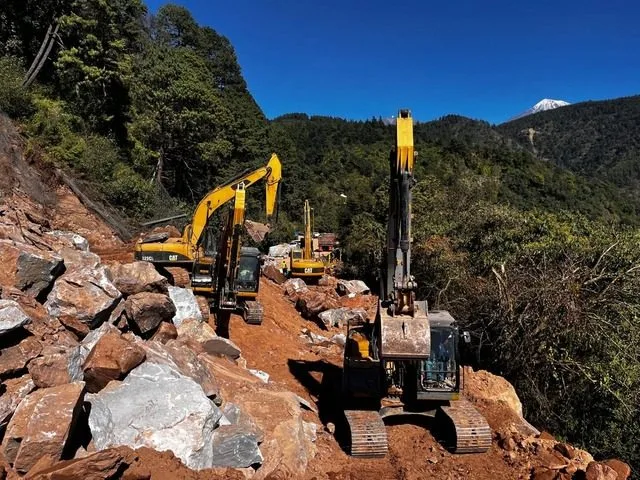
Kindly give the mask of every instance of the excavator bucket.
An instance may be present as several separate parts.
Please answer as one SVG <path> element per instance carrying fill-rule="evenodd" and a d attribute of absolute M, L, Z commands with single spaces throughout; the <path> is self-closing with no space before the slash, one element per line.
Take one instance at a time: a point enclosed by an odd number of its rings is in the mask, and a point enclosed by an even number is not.
<path fill-rule="evenodd" d="M 416 307 L 414 315 L 399 315 L 391 316 L 388 312 L 386 308 L 379 304 L 378 313 L 380 315 L 381 337 L 381 355 L 383 359 L 428 359 L 430 352 L 430 326 L 426 311 Z"/>

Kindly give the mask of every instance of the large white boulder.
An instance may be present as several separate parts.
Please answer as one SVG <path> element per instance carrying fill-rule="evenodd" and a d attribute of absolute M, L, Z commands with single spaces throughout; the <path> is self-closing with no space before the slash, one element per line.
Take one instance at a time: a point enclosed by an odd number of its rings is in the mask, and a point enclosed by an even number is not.
<path fill-rule="evenodd" d="M 176 312 L 172 320 L 175 326 L 179 327 L 184 320 L 188 318 L 193 318 L 202 321 L 202 314 L 195 296 L 192 290 L 173 286 L 169 286 L 168 289 L 169 296 L 176 308 Z"/>
<path fill-rule="evenodd" d="M 91 403 L 89 424 L 96 449 L 101 450 L 116 446 L 128 446 L 134 449 L 145 446 L 160 451 L 170 450 L 189 467 L 197 470 L 212 467 L 213 453 L 211 448 L 213 432 L 223 414 L 205 395 L 201 387 L 194 381 L 166 365 L 145 362 L 130 372 L 122 383 L 112 382 L 98 394 L 88 394 L 85 399 Z"/>

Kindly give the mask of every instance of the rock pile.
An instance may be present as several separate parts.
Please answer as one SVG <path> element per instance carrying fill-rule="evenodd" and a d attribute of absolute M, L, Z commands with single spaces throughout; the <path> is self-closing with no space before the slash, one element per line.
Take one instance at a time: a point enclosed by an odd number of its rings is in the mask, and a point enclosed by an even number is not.
<path fill-rule="evenodd" d="M 307 319 L 318 320 L 326 329 L 341 328 L 346 325 L 348 321 L 364 322 L 368 319 L 373 320 L 375 317 L 377 301 L 364 282 L 356 280 L 349 281 L 341 280 L 325 275 L 317 285 L 308 286 L 302 279 L 294 278 L 287 280 L 282 286 L 285 294 L 295 305 L 297 310 Z"/>
<path fill-rule="evenodd" d="M 229 340 L 217 337 L 212 327 L 203 321 L 193 292 L 172 286 L 147 262 L 101 264 L 99 257 L 89 251 L 85 239 L 69 232 L 48 232 L 44 224 L 32 227 L 28 236 L 7 227 L 0 231 L 0 261 L 5 267 L 1 275 L 0 324 L 0 457 L 10 474 L 41 478 L 71 478 L 80 471 L 82 478 L 107 478 L 128 470 L 133 460 L 113 449 L 124 447 L 170 451 L 192 470 L 226 467 L 250 469 L 258 479 L 284 471 L 300 476 L 314 453 L 315 425 L 303 422 L 298 402 L 272 385 L 264 372 L 247 370 L 239 348 Z M 255 398 L 273 399 L 267 421 L 252 416 L 266 413 L 253 402 Z M 229 389 L 222 380 L 231 371 L 235 388 Z M 291 453 L 290 457 L 280 458 L 284 447 Z"/>

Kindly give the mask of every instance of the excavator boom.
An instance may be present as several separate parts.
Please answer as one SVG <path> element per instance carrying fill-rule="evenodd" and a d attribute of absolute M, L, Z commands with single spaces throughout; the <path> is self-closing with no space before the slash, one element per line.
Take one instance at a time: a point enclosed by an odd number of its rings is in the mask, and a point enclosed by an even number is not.
<path fill-rule="evenodd" d="M 208 193 L 199 203 L 194 213 L 191 228 L 184 232 L 189 244 L 198 246 L 202 238 L 202 234 L 212 214 L 222 205 L 233 199 L 235 195 L 236 186 L 241 183 L 247 188 L 256 182 L 264 178 L 266 181 L 266 209 L 267 217 L 271 217 L 274 212 L 278 187 L 282 174 L 281 163 L 277 155 L 273 153 L 267 165 L 251 172 L 242 174 L 236 177 L 224 185 L 218 187 Z"/>

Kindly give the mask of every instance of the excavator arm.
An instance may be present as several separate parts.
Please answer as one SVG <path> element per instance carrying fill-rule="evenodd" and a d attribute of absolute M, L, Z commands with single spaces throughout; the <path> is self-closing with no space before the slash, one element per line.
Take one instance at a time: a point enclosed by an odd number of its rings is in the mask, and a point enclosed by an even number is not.
<path fill-rule="evenodd" d="M 234 206 L 228 215 L 226 226 L 220 237 L 215 267 L 215 277 L 217 285 L 217 307 L 221 309 L 226 309 L 235 310 L 236 306 L 236 299 L 234 294 L 235 288 L 235 282 L 240 254 L 242 229 L 245 217 L 245 199 L 246 197 L 244 188 L 241 183 L 235 191 L 235 197 Z"/>
<path fill-rule="evenodd" d="M 184 230 L 183 241 L 197 248 L 202 240 L 204 230 L 210 218 L 217 209 L 234 198 L 239 184 L 243 184 L 245 189 L 261 179 L 266 179 L 266 211 L 267 217 L 271 217 L 275 209 L 278 187 L 282 177 L 282 170 L 281 163 L 277 155 L 273 153 L 267 165 L 250 172 L 244 172 L 225 184 L 211 191 L 200 201 L 195 210 L 191 224 Z"/>
<path fill-rule="evenodd" d="M 233 208 L 229 211 L 225 227 L 220 236 L 214 270 L 214 280 L 216 284 L 217 300 L 217 308 L 225 310 L 234 310 L 238 307 L 236 282 L 238 275 L 242 245 L 242 234 L 245 220 L 246 208 L 246 196 L 245 187 L 242 182 L 235 187 Z M 271 195 L 267 192 L 267 199 L 265 207 L 267 216 L 271 216 L 275 208 L 277 199 L 277 188 Z"/>
<path fill-rule="evenodd" d="M 393 313 L 414 315 L 414 292 L 416 284 L 411 272 L 411 190 L 415 181 L 413 176 L 414 164 L 413 121 L 409 110 L 401 110 L 396 122 L 396 145 L 390 156 L 390 177 L 389 210 L 387 238 L 387 255 L 386 278 L 383 298 L 390 303 Z"/>
<path fill-rule="evenodd" d="M 309 201 L 305 199 L 304 208 L 304 225 L 305 229 L 304 240 L 304 248 L 301 250 L 297 249 L 290 251 L 291 267 L 291 276 L 301 278 L 308 280 L 316 280 L 322 277 L 325 273 L 325 264 L 320 260 L 313 257 L 313 238 L 312 234 L 313 226 L 311 209 Z"/>

